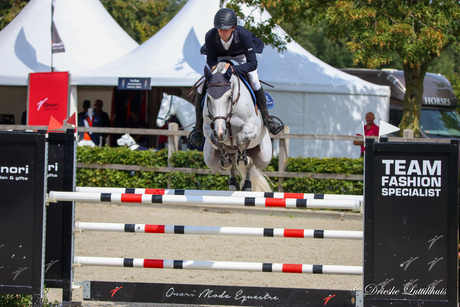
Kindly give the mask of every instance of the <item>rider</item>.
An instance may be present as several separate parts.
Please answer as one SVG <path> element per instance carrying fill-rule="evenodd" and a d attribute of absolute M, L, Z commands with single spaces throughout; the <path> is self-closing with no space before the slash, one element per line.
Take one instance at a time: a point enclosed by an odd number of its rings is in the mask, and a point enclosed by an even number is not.
<path fill-rule="evenodd" d="M 241 75 L 248 75 L 250 84 L 254 91 L 256 98 L 258 108 L 260 109 L 264 124 L 272 134 L 276 134 L 283 130 L 284 125 L 280 120 L 278 121 L 269 115 L 264 91 L 260 83 L 257 72 L 257 62 L 256 53 L 261 53 L 264 46 L 263 42 L 253 34 L 241 26 L 237 25 L 237 18 L 235 12 L 228 8 L 222 8 L 216 14 L 214 18 L 214 28 L 208 31 L 205 37 L 205 44 L 201 49 L 201 53 L 206 55 L 206 59 L 208 67 L 213 67 L 217 64 L 219 60 L 235 60 L 239 65 L 232 66 L 233 73 Z M 203 93 L 204 83 L 198 88 L 193 102 L 196 109 L 196 123 L 188 138 L 189 144 L 196 147 L 201 147 L 204 141 L 203 128 L 203 119 L 201 102 L 203 98 Z"/>

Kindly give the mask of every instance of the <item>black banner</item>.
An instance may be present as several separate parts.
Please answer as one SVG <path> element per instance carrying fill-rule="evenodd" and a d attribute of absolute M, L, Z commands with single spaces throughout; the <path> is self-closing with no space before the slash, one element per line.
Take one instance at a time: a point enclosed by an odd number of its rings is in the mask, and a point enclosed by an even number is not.
<path fill-rule="evenodd" d="M 44 227 L 46 160 L 47 142 L 43 133 L 21 132 L 0 132 L 0 194 L 2 198 L 0 205 L 0 293 L 13 294 L 31 294 L 35 305 L 39 304 L 43 293 L 44 253 Z"/>
<path fill-rule="evenodd" d="M 366 142 L 365 171 L 365 214 L 364 301 L 373 306 L 385 306 L 392 304 L 408 306 L 422 304 L 426 306 L 456 306 L 458 286 L 456 273 L 458 217 L 458 141 L 451 144 L 391 143 L 374 143 L 370 140 Z"/>
<path fill-rule="evenodd" d="M 286 288 L 275 288 L 207 285 L 187 284 L 138 283 L 97 281 L 84 281 L 84 300 L 101 301 L 128 302 L 147 303 L 180 304 L 235 306 L 271 306 L 275 307 L 284 306 L 294 307 L 299 306 L 336 306 L 340 307 L 355 306 L 356 297 L 352 291 L 344 290 L 329 290 Z"/>

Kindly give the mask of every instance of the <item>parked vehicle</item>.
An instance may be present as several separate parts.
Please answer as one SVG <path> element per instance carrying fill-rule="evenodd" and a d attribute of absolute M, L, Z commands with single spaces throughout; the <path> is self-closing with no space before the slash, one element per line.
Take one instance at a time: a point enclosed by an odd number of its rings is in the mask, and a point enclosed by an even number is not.
<path fill-rule="evenodd" d="M 460 116 L 456 110 L 457 100 L 453 89 L 449 81 L 443 76 L 439 74 L 427 73 L 424 80 L 424 89 L 421 114 L 420 122 L 420 126 L 422 133 L 422 137 L 431 138 L 460 138 Z M 389 86 L 391 91 L 390 106 L 389 123 L 395 126 L 399 126 L 402 116 L 405 91 L 405 86 L 404 71 L 400 70 L 389 70 L 385 69 L 381 70 L 363 69 L 340 69 L 343 71 L 372 83 Z"/>

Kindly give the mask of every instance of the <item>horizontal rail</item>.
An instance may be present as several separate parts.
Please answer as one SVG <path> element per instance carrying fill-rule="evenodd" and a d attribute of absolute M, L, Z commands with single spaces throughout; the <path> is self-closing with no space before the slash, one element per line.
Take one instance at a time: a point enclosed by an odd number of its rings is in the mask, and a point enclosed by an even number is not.
<path fill-rule="evenodd" d="M 101 257 L 90 257 L 74 256 L 74 264 L 93 266 L 128 267 L 166 269 L 179 269 L 202 270 L 246 271 L 253 272 L 295 273 L 320 274 L 358 275 L 362 275 L 363 271 L 361 266 L 318 265 L 304 264 L 261 263 L 243 262 L 204 261 L 186 260 L 145 259 L 139 258 L 123 258 Z"/>
<path fill-rule="evenodd" d="M 207 196 L 189 195 L 166 195 L 144 194 L 110 193 L 95 193 L 73 192 L 67 192 L 49 191 L 48 202 L 63 201 L 92 202 L 131 203 L 156 204 L 167 204 L 204 205 L 219 205 L 261 207 L 274 207 L 314 209 L 337 209 L 360 210 L 360 200 L 336 200 L 314 199 L 297 199 L 275 198 L 236 197 Z"/>
<path fill-rule="evenodd" d="M 249 197 L 272 198 L 282 198 L 305 199 L 316 199 L 339 200 L 347 200 L 351 199 L 356 200 L 363 201 L 363 195 L 324 194 L 304 193 L 269 192 L 239 191 L 229 191 L 207 190 L 196 190 L 174 189 L 164 189 L 142 188 L 123 188 L 101 187 L 76 187 L 75 191 L 78 192 L 101 193 L 115 193 L 138 194 L 176 195 L 188 195 L 211 196 L 238 197 Z"/>
<path fill-rule="evenodd" d="M 78 132 L 90 132 L 110 134 L 123 134 L 127 133 L 144 135 L 165 136 L 187 136 L 190 131 L 176 130 L 176 131 L 161 129 L 139 128 L 115 127 L 77 127 Z M 328 140 L 347 141 L 362 140 L 362 137 L 354 135 L 342 135 L 310 134 L 288 133 L 281 132 L 275 136 L 271 135 L 271 138 L 276 139 L 293 139 L 316 140 Z M 388 137 L 389 142 L 409 142 L 444 143 L 449 143 L 451 139 L 439 138 L 422 138 Z M 49 126 L 41 125 L 14 125 L 0 124 L 0 130 L 24 131 L 27 130 L 47 130 Z M 65 131 L 67 128 L 61 128 L 52 131 Z M 374 137 L 366 137 L 369 138 L 376 138 Z"/>
<path fill-rule="evenodd" d="M 243 236 L 270 237 L 299 238 L 328 239 L 348 239 L 363 240 L 363 231 L 357 231 L 327 230 L 305 229 L 262 228 L 242 227 L 195 226 L 169 225 L 141 224 L 115 223 L 75 222 L 75 229 L 86 231 L 102 231 L 117 232 L 140 233 L 171 234 L 202 235 L 220 235 Z"/>

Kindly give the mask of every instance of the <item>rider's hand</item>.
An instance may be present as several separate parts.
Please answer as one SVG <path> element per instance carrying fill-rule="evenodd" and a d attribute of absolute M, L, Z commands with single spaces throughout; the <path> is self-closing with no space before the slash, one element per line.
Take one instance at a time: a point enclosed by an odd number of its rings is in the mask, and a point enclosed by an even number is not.
<path fill-rule="evenodd" d="M 234 73 L 233 68 L 230 64 L 227 64 L 227 69 L 223 76 L 224 76 L 224 78 L 228 81 L 230 81 L 232 74 Z"/>

